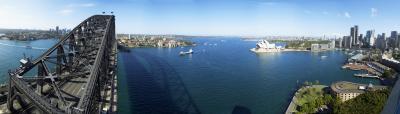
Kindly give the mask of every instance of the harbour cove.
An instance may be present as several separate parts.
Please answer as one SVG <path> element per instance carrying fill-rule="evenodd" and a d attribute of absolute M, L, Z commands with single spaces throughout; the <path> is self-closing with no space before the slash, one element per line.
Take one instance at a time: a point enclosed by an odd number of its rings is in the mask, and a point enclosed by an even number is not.
<path fill-rule="evenodd" d="M 366 84 L 369 83 L 377 84 L 380 82 L 375 79 L 359 78 L 352 76 L 358 71 L 345 70 L 340 68 L 348 57 L 344 52 L 335 50 L 322 52 L 300 52 L 254 53 L 248 50 L 255 47 L 256 41 L 244 41 L 239 38 L 222 38 L 193 38 L 187 39 L 199 44 L 194 47 L 161 48 L 132 48 L 130 53 L 119 52 L 118 64 L 119 104 L 119 112 L 124 113 L 166 113 L 175 109 L 173 108 L 167 108 L 170 110 L 162 110 L 168 107 L 172 107 L 176 104 L 189 103 L 193 103 L 198 110 L 205 114 L 230 114 L 236 105 L 246 108 L 255 114 L 267 114 L 284 113 L 292 97 L 298 86 L 305 81 L 314 81 L 318 80 L 321 84 L 329 85 L 334 82 L 341 81 L 347 81 Z M 191 48 L 194 50 L 194 54 L 183 56 L 179 56 L 179 52 L 188 50 Z M 169 80 L 178 78 L 183 84 L 175 85 Z M 185 96 L 185 100 L 180 100 L 172 99 L 177 96 Z M 183 88 L 181 89 L 171 91 L 171 88 Z M 180 91 L 186 88 L 187 91 Z"/>

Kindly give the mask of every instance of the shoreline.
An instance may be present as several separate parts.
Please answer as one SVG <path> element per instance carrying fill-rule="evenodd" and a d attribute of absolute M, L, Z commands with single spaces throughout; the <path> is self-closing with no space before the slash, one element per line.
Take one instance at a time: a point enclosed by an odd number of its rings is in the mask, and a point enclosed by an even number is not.
<path fill-rule="evenodd" d="M 272 53 L 287 52 L 311 52 L 311 50 L 301 49 L 278 49 L 264 50 L 258 50 L 254 48 L 252 48 L 249 50 L 255 53 Z M 321 52 L 325 52 L 323 51 L 318 51 Z M 325 51 L 329 51 L 331 50 L 327 50 Z"/>
<path fill-rule="evenodd" d="M 0 40 L 4 40 L 17 41 L 35 41 L 40 40 L 55 39 L 60 39 L 58 38 L 38 38 L 24 39 L 15 39 L 4 37 L 0 37 Z"/>
<path fill-rule="evenodd" d="M 295 93 L 294 93 L 292 98 L 289 104 L 286 109 L 285 114 L 292 114 L 297 112 L 297 107 L 300 106 L 295 103 L 296 99 L 297 101 L 297 96 L 300 91 L 304 89 L 316 87 L 320 86 L 325 88 L 330 86 L 320 84 L 318 85 L 311 85 L 307 86 L 299 87 Z"/>
<path fill-rule="evenodd" d="M 294 51 L 307 52 L 311 50 L 301 49 L 284 49 L 281 51 L 286 52 L 290 52 Z"/>

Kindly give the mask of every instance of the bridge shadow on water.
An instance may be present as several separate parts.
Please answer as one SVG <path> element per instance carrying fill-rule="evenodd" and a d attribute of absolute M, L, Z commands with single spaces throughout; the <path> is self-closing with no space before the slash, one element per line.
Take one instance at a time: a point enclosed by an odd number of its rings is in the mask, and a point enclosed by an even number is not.
<path fill-rule="evenodd" d="M 125 69 L 127 80 L 129 95 L 129 99 L 131 102 L 131 110 L 138 114 L 199 114 L 201 113 L 197 107 L 187 89 L 180 76 L 173 67 L 169 65 L 166 61 L 159 57 L 149 54 L 145 52 L 134 51 L 130 53 L 122 53 L 121 55 L 124 62 L 123 64 Z"/>

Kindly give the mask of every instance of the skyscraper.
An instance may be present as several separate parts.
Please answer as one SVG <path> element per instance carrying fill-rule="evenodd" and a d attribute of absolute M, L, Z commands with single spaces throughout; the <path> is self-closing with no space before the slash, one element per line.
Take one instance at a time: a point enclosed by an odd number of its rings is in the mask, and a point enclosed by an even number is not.
<path fill-rule="evenodd" d="M 355 32 L 355 28 L 353 27 L 351 27 L 350 32 L 350 37 L 352 40 L 351 41 L 351 45 L 354 45 L 355 43 L 353 39 L 354 39 Z"/>
<path fill-rule="evenodd" d="M 373 46 L 375 45 L 375 34 L 374 36 L 375 31 L 373 30 L 368 30 L 366 34 L 366 35 L 365 39 L 367 44 L 372 47 Z"/>
<path fill-rule="evenodd" d="M 376 46 L 377 48 L 382 50 L 383 52 L 387 47 L 387 45 L 385 33 L 381 33 L 383 34 L 378 34 L 378 37 L 376 41 Z"/>
<path fill-rule="evenodd" d="M 354 45 L 352 46 L 357 45 L 358 45 L 359 41 L 358 40 L 358 26 L 356 25 L 353 27 L 351 27 L 350 32 L 350 36 L 352 40 L 351 45 Z"/>
<path fill-rule="evenodd" d="M 354 45 L 358 45 L 359 44 L 358 33 L 358 27 L 356 24 L 354 27 L 355 30 L 353 31 L 355 32 L 353 38 L 354 36 Z"/>
<path fill-rule="evenodd" d="M 391 33 L 390 40 L 391 38 L 391 42 L 389 42 L 393 49 L 394 48 L 399 48 L 398 45 L 399 45 L 398 32 L 396 31 L 392 31 Z"/>
<path fill-rule="evenodd" d="M 363 34 L 361 34 L 358 36 L 358 40 L 359 44 L 358 42 L 359 46 L 361 46 L 366 43 L 365 42 L 363 39 Z"/>
<path fill-rule="evenodd" d="M 58 35 L 59 33 L 59 25 L 58 27 L 57 25 L 55 30 Z"/>
<path fill-rule="evenodd" d="M 352 40 L 351 36 L 344 36 L 343 39 L 343 47 L 346 48 L 351 48 L 352 46 Z"/>

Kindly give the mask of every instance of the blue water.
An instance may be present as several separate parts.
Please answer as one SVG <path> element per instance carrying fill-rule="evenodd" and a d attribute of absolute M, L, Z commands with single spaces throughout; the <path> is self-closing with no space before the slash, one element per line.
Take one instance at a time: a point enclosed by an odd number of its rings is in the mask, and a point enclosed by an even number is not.
<path fill-rule="evenodd" d="M 307 52 L 284 52 L 278 53 L 256 54 L 249 51 L 249 49 L 255 47 L 256 42 L 248 41 L 243 41 L 238 38 L 190 38 L 199 45 L 194 47 L 174 48 L 139 48 L 131 49 L 131 53 L 119 53 L 118 74 L 119 93 L 118 108 L 119 113 L 147 113 L 164 114 L 179 111 L 184 103 L 194 103 L 197 108 L 204 114 L 230 114 L 236 105 L 242 106 L 248 108 L 254 114 L 271 114 L 284 113 L 293 92 L 297 84 L 306 81 L 313 81 L 318 80 L 320 83 L 328 85 L 333 82 L 342 80 L 363 83 L 377 83 L 377 80 L 359 78 L 353 77 L 354 71 L 342 70 L 341 68 L 347 57 L 342 51 L 330 51 L 317 53 Z M 196 52 L 192 55 L 182 56 L 177 55 L 181 51 L 186 51 L 191 48 Z M 177 77 L 185 84 L 173 84 L 170 80 L 178 79 Z M 173 99 L 178 96 L 190 96 L 191 100 L 184 97 L 180 100 Z M 186 88 L 187 92 L 180 89 L 170 90 L 170 88 Z M 321 56 L 328 56 L 322 60 Z"/>
<path fill-rule="evenodd" d="M 247 107 L 254 114 L 262 114 L 266 113 L 270 114 L 283 113 L 287 105 L 296 86 L 297 82 L 312 81 L 318 80 L 322 83 L 328 85 L 335 81 L 343 80 L 364 83 L 377 83 L 377 80 L 357 78 L 353 77 L 354 71 L 343 70 L 340 68 L 347 57 L 342 51 L 329 51 L 320 53 L 304 52 L 289 52 L 262 54 L 256 54 L 249 51 L 250 48 L 253 48 L 256 42 L 246 41 L 242 41 L 238 38 L 192 38 L 191 40 L 197 43 L 199 46 L 180 48 L 139 48 L 131 49 L 132 53 L 119 53 L 118 76 L 119 92 L 118 109 L 120 113 L 155 113 L 162 114 L 176 112 L 180 111 L 184 106 L 192 107 L 187 110 L 193 112 L 195 107 L 204 114 L 230 114 L 236 105 Z M 28 57 L 35 58 L 41 54 L 58 41 L 50 39 L 51 40 L 20 41 L 0 40 L 0 83 L 7 82 L 8 77 L 6 73 L 8 69 L 13 69 L 19 66 L 18 60 L 22 58 L 24 54 Z M 192 55 L 184 56 L 177 55 L 181 51 L 186 51 L 191 48 L 196 52 Z M 194 103 L 191 105 L 185 105 L 185 103 Z M 32 45 L 32 49 L 25 48 Z M 321 59 L 324 54 L 327 58 Z"/>
<path fill-rule="evenodd" d="M 0 83 L 3 83 L 7 81 L 8 77 L 7 71 L 10 69 L 14 69 L 18 67 L 20 64 L 19 65 L 19 60 L 23 58 L 25 53 L 25 57 L 31 57 L 34 59 L 43 53 L 49 48 L 57 42 L 57 40 L 55 39 L 47 39 L 45 40 L 25 41 L 5 40 L 0 40 Z M 26 48 L 26 46 L 30 46 L 33 48 Z"/>

